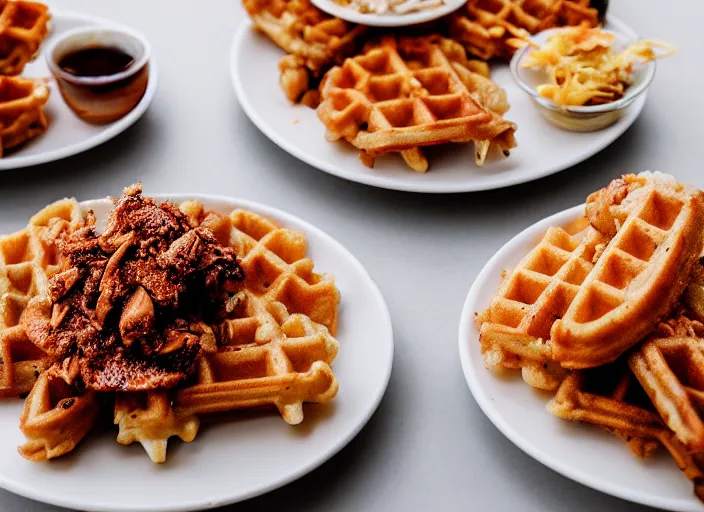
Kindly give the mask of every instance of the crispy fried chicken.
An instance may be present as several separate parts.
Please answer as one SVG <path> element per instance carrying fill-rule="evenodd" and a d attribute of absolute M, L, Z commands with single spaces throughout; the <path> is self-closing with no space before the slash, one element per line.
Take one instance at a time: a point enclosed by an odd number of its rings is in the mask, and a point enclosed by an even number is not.
<path fill-rule="evenodd" d="M 141 195 L 141 184 L 126 189 L 122 197 L 116 200 L 103 233 L 97 235 L 95 217 L 91 214 L 86 216 L 84 227 L 65 237 L 58 243 L 67 267 L 50 279 L 49 300 L 27 309 L 23 322 L 31 341 L 54 358 L 65 381 L 98 391 L 133 391 L 172 387 L 192 373 L 201 351 L 201 337 L 212 333 L 207 325 L 223 319 L 228 298 L 238 291 L 244 277 L 233 249 L 221 246 L 207 228 L 191 228 L 184 214 L 174 205 L 167 202 L 160 204 Z"/>

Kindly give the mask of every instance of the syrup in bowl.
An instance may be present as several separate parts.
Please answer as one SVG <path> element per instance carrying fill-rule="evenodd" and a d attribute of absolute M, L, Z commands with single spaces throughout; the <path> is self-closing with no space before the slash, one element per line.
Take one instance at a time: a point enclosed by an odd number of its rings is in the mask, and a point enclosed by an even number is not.
<path fill-rule="evenodd" d="M 62 96 L 67 105 L 84 121 L 95 124 L 105 124 L 115 121 L 128 114 L 141 100 L 146 90 L 149 76 L 149 43 L 142 35 L 127 28 L 109 27 L 86 27 L 67 32 L 51 43 L 46 52 L 47 64 L 56 81 Z"/>
<path fill-rule="evenodd" d="M 110 76 L 125 71 L 128 67 L 134 63 L 134 58 L 120 49 L 115 47 L 91 47 L 83 49 L 80 49 L 61 58 L 58 64 L 62 70 L 72 75 L 79 77 L 89 77 Z"/>

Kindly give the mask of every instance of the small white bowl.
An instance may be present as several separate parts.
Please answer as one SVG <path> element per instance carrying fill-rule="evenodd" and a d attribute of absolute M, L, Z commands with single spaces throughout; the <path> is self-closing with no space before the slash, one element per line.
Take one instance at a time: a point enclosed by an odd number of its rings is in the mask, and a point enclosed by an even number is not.
<path fill-rule="evenodd" d="M 548 99 L 540 96 L 537 91 L 537 86 L 546 83 L 547 77 L 545 71 L 538 69 L 521 68 L 521 62 L 532 51 L 531 45 L 527 45 L 514 54 L 510 64 L 512 74 L 518 85 L 533 98 L 541 114 L 548 120 L 560 128 L 572 131 L 586 132 L 599 130 L 611 125 L 621 118 L 625 111 L 638 96 L 645 92 L 654 78 L 656 63 L 652 61 L 635 66 L 632 84 L 627 88 L 623 97 L 616 101 L 599 105 L 589 106 L 560 106 Z M 605 30 L 615 36 L 614 51 L 619 52 L 635 41 L 632 37 L 613 31 Z M 557 28 L 543 31 L 531 37 L 530 41 L 540 46 L 546 43 L 547 39 L 560 31 L 569 30 L 565 28 Z"/>
<path fill-rule="evenodd" d="M 56 80 L 65 103 L 82 119 L 90 123 L 103 124 L 112 122 L 128 114 L 140 101 L 146 90 L 149 78 L 150 43 L 142 34 L 125 27 L 99 26 L 89 26 L 67 31 L 52 41 L 44 52 L 48 68 Z M 134 61 L 124 70 L 107 76 L 76 76 L 66 72 L 58 65 L 62 58 L 75 51 L 95 47 L 109 47 L 116 48 L 131 56 Z"/>
<path fill-rule="evenodd" d="M 367 26 L 382 27 L 397 27 L 414 25 L 434 20 L 442 17 L 457 10 L 465 4 L 467 0 L 444 0 L 444 4 L 440 6 L 403 14 L 389 12 L 381 14 L 373 13 L 361 13 L 353 7 L 344 6 L 337 3 L 333 0 L 311 0 L 314 6 L 331 15 L 342 19 L 349 22 Z"/>

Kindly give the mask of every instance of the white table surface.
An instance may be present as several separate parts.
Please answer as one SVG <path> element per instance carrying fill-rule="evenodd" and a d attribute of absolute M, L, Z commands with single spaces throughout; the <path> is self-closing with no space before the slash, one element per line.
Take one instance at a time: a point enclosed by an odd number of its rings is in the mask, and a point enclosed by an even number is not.
<path fill-rule="evenodd" d="M 150 39 L 160 67 L 160 84 L 153 105 L 141 121 L 116 139 L 82 155 L 33 168 L 0 172 L 0 234 L 23 228 L 31 214 L 57 198 L 75 195 L 79 200 L 120 194 L 123 187 L 141 179 L 147 192 L 191 192 L 225 194 L 270 204 L 312 222 L 339 240 L 364 264 L 386 298 L 394 325 L 396 349 L 393 374 L 386 396 L 369 424 L 349 446 L 318 470 L 282 489 L 223 510 L 409 510 L 632 511 L 644 509 L 573 483 L 536 462 L 513 445 L 484 416 L 467 389 L 457 352 L 458 319 L 467 290 L 486 261 L 512 236 L 543 217 L 582 202 L 588 194 L 619 174 L 649 169 L 673 172 L 683 181 L 704 187 L 700 156 L 704 144 L 700 126 L 704 108 L 701 22 L 704 4 L 687 0 L 611 0 L 611 11 L 644 36 L 661 38 L 678 46 L 680 54 L 661 63 L 643 115 L 614 145 L 582 164 L 534 183 L 486 193 L 439 196 L 391 192 L 343 181 L 304 165 L 274 145 L 253 126 L 237 103 L 230 81 L 229 52 L 233 33 L 245 15 L 237 0 L 56 0 L 52 6 L 111 18 L 140 30 Z M 62 510 L 0 491 L 0 511 L 55 512 Z"/>

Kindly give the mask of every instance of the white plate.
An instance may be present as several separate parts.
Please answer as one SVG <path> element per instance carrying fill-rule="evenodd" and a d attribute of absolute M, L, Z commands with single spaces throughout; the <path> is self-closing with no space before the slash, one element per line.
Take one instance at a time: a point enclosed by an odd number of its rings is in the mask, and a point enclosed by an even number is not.
<path fill-rule="evenodd" d="M 150 59 L 150 70 L 149 81 L 144 96 L 135 108 L 123 118 L 105 125 L 91 125 L 78 118 L 64 102 L 53 77 L 49 85 L 51 90 L 50 97 L 45 109 L 49 119 L 49 126 L 46 132 L 6 156 L 0 159 L 0 170 L 19 168 L 58 160 L 88 150 L 113 138 L 128 128 L 144 114 L 152 100 L 157 88 L 158 70 L 153 54 Z M 51 9 L 52 30 L 41 48 L 47 47 L 47 43 L 62 33 L 75 28 L 94 25 L 121 27 L 112 21 L 80 14 L 56 11 Z M 25 68 L 21 76 L 31 78 L 44 78 L 51 77 L 43 52 Z"/>
<path fill-rule="evenodd" d="M 323 11 L 350 22 L 369 26 L 390 27 L 396 27 L 412 25 L 426 22 L 437 19 L 458 9 L 466 3 L 466 0 L 444 0 L 444 4 L 436 8 L 431 8 L 406 14 L 394 14 L 390 13 L 380 14 L 369 13 L 365 14 L 361 13 L 354 8 L 342 6 L 333 0 L 311 0 L 314 5 Z"/>
<path fill-rule="evenodd" d="M 426 150 L 430 166 L 427 173 L 414 173 L 397 153 L 378 158 L 374 169 L 366 168 L 358 159 L 358 151 L 344 141 L 329 143 L 324 139 L 325 129 L 313 110 L 303 105 L 292 106 L 280 89 L 278 62 L 284 53 L 265 36 L 254 31 L 250 22 L 244 21 L 234 38 L 231 51 L 231 70 L 234 87 L 239 101 L 247 115 L 258 128 L 277 145 L 299 159 L 323 171 L 349 180 L 389 189 L 431 193 L 461 192 L 493 189 L 530 181 L 570 167 L 597 153 L 614 141 L 636 120 L 646 102 L 644 93 L 617 123 L 603 130 L 589 133 L 577 133 L 560 130 L 541 117 L 531 99 L 514 81 L 507 64 L 492 64 L 492 78 L 508 92 L 511 108 L 505 117 L 518 124 L 517 138 L 518 147 L 513 149 L 509 158 L 500 157 L 487 161 L 481 169 L 474 164 L 473 145 L 444 145 Z M 606 28 L 636 37 L 632 30 L 614 18 L 610 18 Z"/>
<path fill-rule="evenodd" d="M 598 490 L 630 501 L 664 509 L 684 511 L 703 511 L 704 507 L 693 494 L 693 485 L 678 468 L 673 459 L 663 450 L 646 460 L 635 457 L 622 440 L 594 426 L 565 421 L 550 414 L 545 408 L 550 396 L 530 388 L 521 378 L 520 371 L 509 377 L 500 377 L 485 369 L 478 339 L 479 334 L 474 322 L 474 313 L 482 311 L 488 306 L 499 284 L 502 271 L 514 267 L 538 242 L 550 226 L 562 226 L 584 214 L 584 205 L 564 211 L 541 221 L 522 232 L 500 249 L 481 271 L 470 290 L 463 309 L 459 329 L 459 349 L 462 366 L 469 387 L 479 406 L 499 430 L 522 450 L 543 464 L 571 479 Z"/>
<path fill-rule="evenodd" d="M 390 317 L 382 295 L 361 264 L 340 244 L 317 228 L 289 214 L 256 203 L 214 196 L 171 195 L 159 197 L 177 202 L 195 198 L 211 209 L 226 213 L 235 208 L 245 208 L 273 218 L 283 226 L 306 233 L 309 244 L 309 255 L 315 262 L 317 270 L 333 274 L 341 294 L 338 336 L 341 351 L 332 366 L 339 383 L 339 394 L 329 405 L 304 405 L 305 419 L 298 427 L 289 425 L 274 411 L 257 415 L 247 414 L 204 426 L 194 442 L 187 444 L 171 439 L 165 465 L 155 465 L 138 443 L 127 447 L 117 444 L 115 428 L 108 428 L 104 434 L 91 436 L 72 453 L 49 463 L 34 463 L 21 458 L 16 447 L 24 441 L 18 426 L 23 400 L 0 400 L 0 487 L 36 500 L 81 510 L 124 511 L 176 511 L 209 508 L 246 499 L 274 489 L 306 474 L 333 456 L 361 430 L 376 409 L 387 387 L 393 359 L 393 338 Z M 82 203 L 84 207 L 95 208 L 99 218 L 112 206 L 105 200 Z"/>

